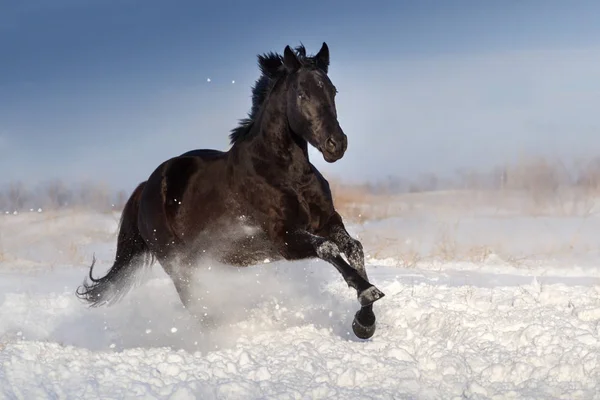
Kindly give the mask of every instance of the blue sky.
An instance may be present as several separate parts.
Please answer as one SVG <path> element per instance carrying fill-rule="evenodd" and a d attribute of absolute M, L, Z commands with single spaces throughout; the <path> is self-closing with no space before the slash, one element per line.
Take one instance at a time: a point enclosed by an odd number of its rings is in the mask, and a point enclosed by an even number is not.
<path fill-rule="evenodd" d="M 228 132 L 247 112 L 250 102 L 250 87 L 258 75 L 256 54 L 303 42 L 314 53 L 325 40 L 331 48 L 331 76 L 338 89 L 338 114 L 350 141 L 347 156 L 334 165 L 325 164 L 314 151 L 314 162 L 326 172 L 348 180 L 375 180 L 389 175 L 412 176 L 426 172 L 448 172 L 464 166 L 486 166 L 511 159 L 521 153 L 542 152 L 568 157 L 600 153 L 599 126 L 595 104 L 600 104 L 600 3 L 589 1 L 388 1 L 384 2 L 322 1 L 297 2 L 108 0 L 0 0 L 0 183 L 19 179 L 29 182 L 52 178 L 104 180 L 116 187 L 130 189 L 167 158 L 193 148 L 228 149 Z"/>

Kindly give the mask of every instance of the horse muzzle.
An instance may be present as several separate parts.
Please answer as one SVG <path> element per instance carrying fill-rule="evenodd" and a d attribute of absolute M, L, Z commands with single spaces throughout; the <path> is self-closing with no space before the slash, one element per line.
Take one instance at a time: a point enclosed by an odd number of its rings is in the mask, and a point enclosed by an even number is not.
<path fill-rule="evenodd" d="M 325 161 L 332 163 L 342 158 L 344 155 L 347 148 L 347 137 L 340 129 L 340 133 L 333 135 L 329 136 L 325 141 L 324 145 L 322 146 L 321 151 L 324 157 Z"/>

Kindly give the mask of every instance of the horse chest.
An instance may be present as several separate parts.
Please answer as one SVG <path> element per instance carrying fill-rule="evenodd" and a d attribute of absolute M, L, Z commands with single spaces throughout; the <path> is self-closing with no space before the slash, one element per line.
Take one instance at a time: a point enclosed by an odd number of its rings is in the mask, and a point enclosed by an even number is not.
<path fill-rule="evenodd" d="M 298 191 L 296 200 L 298 206 L 294 213 L 293 213 L 287 217 L 297 222 L 296 226 L 299 228 L 305 229 L 312 233 L 316 232 L 319 228 L 321 224 L 321 207 L 318 200 L 312 192 L 308 192 Z"/>

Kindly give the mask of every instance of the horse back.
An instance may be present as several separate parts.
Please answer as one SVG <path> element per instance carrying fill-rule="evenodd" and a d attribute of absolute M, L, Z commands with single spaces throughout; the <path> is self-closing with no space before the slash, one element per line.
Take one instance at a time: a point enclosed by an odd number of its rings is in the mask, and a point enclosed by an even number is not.
<path fill-rule="evenodd" d="M 180 157 L 199 157 L 202 159 L 207 160 L 218 159 L 226 156 L 227 153 L 222 151 L 211 149 L 194 149 L 196 150 L 191 150 L 187 152 L 180 155 Z"/>

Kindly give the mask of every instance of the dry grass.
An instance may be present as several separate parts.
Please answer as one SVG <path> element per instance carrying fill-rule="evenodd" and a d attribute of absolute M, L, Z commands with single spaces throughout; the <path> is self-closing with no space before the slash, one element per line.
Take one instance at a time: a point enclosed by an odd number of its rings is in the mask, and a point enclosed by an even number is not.
<path fill-rule="evenodd" d="M 369 185 L 346 185 L 336 180 L 331 185 L 336 208 L 346 221 L 362 228 L 361 239 L 370 257 L 378 259 L 394 258 L 404 268 L 413 268 L 420 263 L 445 262 L 461 262 L 480 263 L 494 257 L 499 261 L 517 267 L 527 267 L 541 258 L 570 256 L 575 251 L 583 252 L 596 250 L 593 246 L 581 243 L 578 232 L 600 209 L 597 205 L 600 195 L 600 158 L 567 166 L 560 159 L 529 158 L 520 160 L 510 166 L 495 169 L 491 177 L 497 184 L 490 184 L 482 174 L 463 174 L 466 180 L 455 182 L 455 189 L 393 193 L 381 189 L 377 195 Z M 540 244 L 529 253 L 507 249 L 502 242 L 481 243 L 481 240 L 457 239 L 460 218 L 478 218 L 477 211 L 485 213 L 486 218 L 510 218 L 517 216 L 532 218 L 547 216 L 554 218 L 568 217 L 580 224 L 573 236 Z M 399 218 L 397 224 L 403 224 L 403 218 L 414 220 L 422 217 L 430 222 L 427 229 L 431 232 L 417 234 L 425 243 L 407 240 L 401 236 L 402 229 L 391 228 L 386 231 L 372 227 L 366 222 L 386 219 L 391 217 Z M 436 215 L 443 216 L 438 224 L 430 224 Z M 448 222 L 448 217 L 455 218 L 454 222 Z"/>
<path fill-rule="evenodd" d="M 107 215 L 101 212 L 86 209 L 76 208 L 52 211 L 36 212 L 24 212 L 16 216 L 10 215 L 0 215 L 0 261 L 8 261 L 10 266 L 14 263 L 19 265 L 23 264 L 36 265 L 42 263 L 51 267 L 57 265 L 88 265 L 91 257 L 87 248 L 91 243 L 99 243 L 114 242 L 118 230 L 110 227 L 110 220 L 118 221 L 118 214 Z"/>
<path fill-rule="evenodd" d="M 67 258 L 71 263 L 76 264 L 83 264 L 87 261 L 80 249 L 79 245 L 78 245 L 74 243 L 70 243 L 67 248 L 65 252 L 65 254 Z"/>
<path fill-rule="evenodd" d="M 422 257 L 418 250 L 413 247 L 410 247 L 404 251 L 399 253 L 398 257 L 400 264 L 403 268 L 415 268 L 419 263 L 423 261 Z"/>
<path fill-rule="evenodd" d="M 389 188 L 379 185 L 375 191 L 374 186 L 369 184 L 351 185 L 330 179 L 330 184 L 336 208 L 345 219 L 359 223 L 369 220 L 378 220 L 399 216 L 411 211 L 424 202 L 450 194 L 456 198 L 447 198 L 444 206 L 452 209 L 455 203 L 461 207 L 470 206 L 484 206 L 523 215 L 536 216 L 550 215 L 555 216 L 589 216 L 596 212 L 596 207 L 600 198 L 600 158 L 586 161 L 577 161 L 568 166 L 559 158 L 530 157 L 520 159 L 511 165 L 497 167 L 485 172 L 471 171 L 461 171 L 454 181 L 435 179 L 428 175 L 424 176 L 425 182 L 412 182 L 406 185 L 405 190 L 392 191 L 391 186 L 399 186 L 391 182 Z M 444 182 L 444 188 L 432 186 L 432 182 Z M 414 188 L 431 187 L 427 191 Z"/>
<path fill-rule="evenodd" d="M 414 231 L 409 227 L 402 227 L 402 219 L 398 220 L 398 225 L 383 227 L 363 225 L 359 236 L 367 253 L 371 258 L 380 259 L 394 258 L 398 265 L 407 268 L 413 268 L 422 263 L 439 263 L 462 262 L 477 264 L 489 261 L 493 257 L 496 261 L 516 267 L 526 267 L 542 259 L 555 259 L 572 256 L 574 251 L 582 254 L 598 250 L 596 245 L 582 241 L 581 231 L 589 217 L 585 216 L 573 217 L 580 221 L 580 225 L 574 228 L 571 236 L 544 241 L 534 244 L 530 250 L 517 250 L 512 247 L 514 243 L 493 239 L 487 242 L 483 239 L 476 237 L 478 228 L 469 227 L 459 233 L 460 219 L 450 222 L 428 223 L 426 230 Z M 544 224 L 533 225 L 532 235 L 538 232 L 547 234 Z"/>
<path fill-rule="evenodd" d="M 54 179 L 37 185 L 29 185 L 20 181 L 12 182 L 0 188 L 0 212 L 21 212 L 40 209 L 49 210 L 71 209 L 76 208 L 101 212 L 110 212 L 122 209 L 128 197 L 127 193 L 123 191 L 113 191 L 108 184 L 101 182 L 92 182 L 88 181 L 68 184 L 58 179 Z"/>
<path fill-rule="evenodd" d="M 399 267 L 410 269 L 416 268 L 421 264 L 443 264 L 455 262 L 464 262 L 474 264 L 478 264 L 488 261 L 494 254 L 499 261 L 515 267 L 526 267 L 528 262 L 537 260 L 540 256 L 549 256 L 558 255 L 559 251 L 555 250 L 541 254 L 512 254 L 507 251 L 503 251 L 500 244 L 495 246 L 487 245 L 470 245 L 466 243 L 460 244 L 450 235 L 431 233 L 438 237 L 429 250 L 421 250 L 418 242 L 403 242 L 400 238 L 383 240 L 376 235 L 363 234 L 362 239 L 369 258 L 382 260 L 390 258 L 394 259 Z"/>
<path fill-rule="evenodd" d="M 338 211 L 344 218 L 354 222 L 363 222 L 367 220 L 380 220 L 392 216 L 394 212 L 398 212 L 393 208 L 392 196 L 384 195 L 377 195 L 369 192 L 367 188 L 361 185 L 345 185 L 335 181 L 330 181 L 330 185 L 335 206 Z"/>
<path fill-rule="evenodd" d="M 496 254 L 509 264 L 522 265 L 539 254 L 515 255 L 502 249 L 502 243 L 479 244 L 471 246 L 467 242 L 460 243 L 457 239 L 458 224 L 462 216 L 469 217 L 474 210 L 484 208 L 499 215 L 507 214 L 534 217 L 547 215 L 581 218 L 582 224 L 598 210 L 596 204 L 600 196 L 600 158 L 573 162 L 569 166 L 558 158 L 524 157 L 515 162 L 485 171 L 462 170 L 453 181 L 429 174 L 401 184 L 392 180 L 387 185 L 363 184 L 345 184 L 341 181 L 329 178 L 335 206 L 346 222 L 364 227 L 369 222 L 398 217 L 401 224 L 403 217 L 457 216 L 453 223 L 441 223 L 426 232 L 427 246 L 398 236 L 398 231 L 374 232 L 366 229 L 361 236 L 371 256 L 377 258 L 394 257 L 403 267 L 412 268 L 420 263 L 437 261 L 444 262 L 452 261 L 481 262 Z M 123 192 L 113 192 L 107 184 L 86 182 L 70 185 L 54 180 L 33 188 L 23 183 L 15 182 L 0 190 L 0 210 L 7 211 L 43 208 L 45 212 L 54 209 L 109 212 L 120 210 L 129 196 Z M 545 254 L 568 254 L 577 244 L 577 236 L 568 241 L 546 249 Z M 80 246 L 73 243 L 62 247 L 64 255 L 76 263 L 85 261 Z M 44 223 L 51 223 L 59 214 L 43 212 Z M 0 261 L 8 259 L 0 241 Z"/>
<path fill-rule="evenodd" d="M 559 158 L 529 156 L 520 158 L 514 162 L 487 170 L 467 169 L 458 170 L 453 178 L 442 178 L 432 174 L 423 174 L 411 180 L 397 178 L 375 183 L 371 182 L 349 185 L 335 179 L 329 179 L 336 206 L 344 217 L 355 222 L 383 219 L 399 215 L 410 210 L 414 201 L 418 201 L 419 195 L 448 191 L 469 193 L 467 201 L 489 202 L 491 207 L 499 204 L 503 207 L 517 196 L 520 200 L 512 205 L 532 215 L 539 215 L 560 213 L 564 215 L 588 215 L 594 212 L 596 201 L 600 196 L 600 157 L 586 160 L 576 160 L 568 164 Z M 47 210 L 70 208 L 75 207 L 104 212 L 121 210 L 128 197 L 128 193 L 111 189 L 108 183 L 91 181 L 68 183 L 55 179 L 34 186 L 17 181 L 0 188 L 0 211 L 22 211 L 41 208 Z M 384 171 L 387 176 L 390 171 Z"/>

